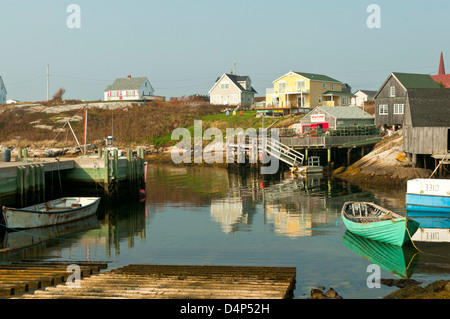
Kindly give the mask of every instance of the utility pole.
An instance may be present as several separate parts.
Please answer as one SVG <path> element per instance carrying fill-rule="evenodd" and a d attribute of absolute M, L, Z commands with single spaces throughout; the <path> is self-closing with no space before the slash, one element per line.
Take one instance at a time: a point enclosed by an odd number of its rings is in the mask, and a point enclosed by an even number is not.
<path fill-rule="evenodd" d="M 47 101 L 49 101 L 49 64 L 47 64 Z"/>

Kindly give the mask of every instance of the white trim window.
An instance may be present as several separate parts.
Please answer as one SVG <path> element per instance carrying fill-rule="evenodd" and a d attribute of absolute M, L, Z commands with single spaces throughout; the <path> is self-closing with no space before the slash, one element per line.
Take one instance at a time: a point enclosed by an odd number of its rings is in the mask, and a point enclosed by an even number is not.
<path fill-rule="evenodd" d="M 342 97 L 342 104 L 344 105 L 348 105 L 348 98 L 346 97 Z"/>
<path fill-rule="evenodd" d="M 286 91 L 286 87 L 287 85 L 286 81 L 281 81 L 278 83 L 278 87 L 279 93 L 284 93 Z"/>
<path fill-rule="evenodd" d="M 323 88 L 326 89 L 326 82 L 323 82 Z"/>
<path fill-rule="evenodd" d="M 221 85 L 221 89 L 225 90 L 229 89 L 229 82 L 222 82 Z"/>
<path fill-rule="evenodd" d="M 388 115 L 388 105 L 379 105 L 379 115 Z"/>
<path fill-rule="evenodd" d="M 305 91 L 306 87 L 306 81 L 304 80 L 297 80 L 297 91 L 300 92 Z"/>
<path fill-rule="evenodd" d="M 390 89 L 390 97 L 395 97 L 396 95 L 396 91 L 395 86 L 391 86 Z"/>
<path fill-rule="evenodd" d="M 322 97 L 320 94 L 318 97 L 318 103 L 321 104 L 322 104 Z"/>
<path fill-rule="evenodd" d="M 405 105 L 403 104 L 394 104 L 394 114 L 404 114 L 404 109 Z"/>

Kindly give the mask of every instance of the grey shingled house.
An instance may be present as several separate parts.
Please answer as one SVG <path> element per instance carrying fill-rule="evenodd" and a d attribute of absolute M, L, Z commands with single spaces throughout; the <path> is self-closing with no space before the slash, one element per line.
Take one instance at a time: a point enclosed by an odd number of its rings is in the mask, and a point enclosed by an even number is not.
<path fill-rule="evenodd" d="M 450 150 L 450 89 L 440 88 L 435 89 L 407 89 L 407 100 L 405 110 L 403 129 L 404 140 L 403 138 L 404 151 L 411 160 L 414 166 L 426 166 L 427 160 L 433 162 L 432 157 L 439 158 L 439 156 L 446 155 Z"/>
<path fill-rule="evenodd" d="M 409 89 L 424 88 L 439 88 L 439 85 L 432 79 L 430 75 L 424 74 L 419 74 L 392 72 L 388 77 L 378 91 L 374 98 L 375 100 L 375 124 L 386 128 L 391 127 L 395 129 L 403 125 L 403 120 L 408 88 Z"/>

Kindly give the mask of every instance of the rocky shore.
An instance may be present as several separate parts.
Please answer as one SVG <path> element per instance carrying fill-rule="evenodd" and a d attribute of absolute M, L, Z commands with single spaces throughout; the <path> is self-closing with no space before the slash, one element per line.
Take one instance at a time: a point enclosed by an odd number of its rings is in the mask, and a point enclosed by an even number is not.
<path fill-rule="evenodd" d="M 400 130 L 392 136 L 384 138 L 380 143 L 378 143 L 372 151 L 353 164 L 348 167 L 340 167 L 333 172 L 333 176 L 350 182 L 356 185 L 375 188 L 383 188 L 387 186 L 394 187 L 405 187 L 408 180 L 416 178 L 427 178 L 431 175 L 432 171 L 427 169 L 417 168 L 412 167 L 411 163 L 407 159 L 403 149 L 403 139 L 402 132 Z"/>

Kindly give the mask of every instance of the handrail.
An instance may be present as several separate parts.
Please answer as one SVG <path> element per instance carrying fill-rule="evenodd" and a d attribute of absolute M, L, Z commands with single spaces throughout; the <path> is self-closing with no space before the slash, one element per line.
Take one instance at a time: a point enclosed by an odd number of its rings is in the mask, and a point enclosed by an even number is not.
<path fill-rule="evenodd" d="M 258 150 L 263 150 L 267 151 L 270 155 L 274 156 L 288 164 L 294 166 L 298 164 L 302 166 L 304 159 L 305 155 L 289 147 L 278 141 L 271 138 L 265 138 L 263 139 L 259 138 L 257 139 L 252 139 L 259 141 L 256 145 Z M 227 142 L 227 147 L 231 147 L 241 149 L 241 150 L 250 149 L 254 147 L 254 145 L 247 146 L 240 143 L 240 141 L 236 144 Z M 261 143 L 262 140 L 265 143 Z"/>
<path fill-rule="evenodd" d="M 293 166 L 299 163 L 300 165 L 303 164 L 304 156 L 303 154 L 295 150 L 290 148 L 276 140 L 270 138 L 271 142 L 267 143 L 268 141 L 267 139 L 266 142 L 265 147 L 269 154 L 275 156 L 280 159 Z M 285 158 L 291 159 L 292 163 L 287 161 L 282 158 L 282 156 L 287 157 Z"/>

